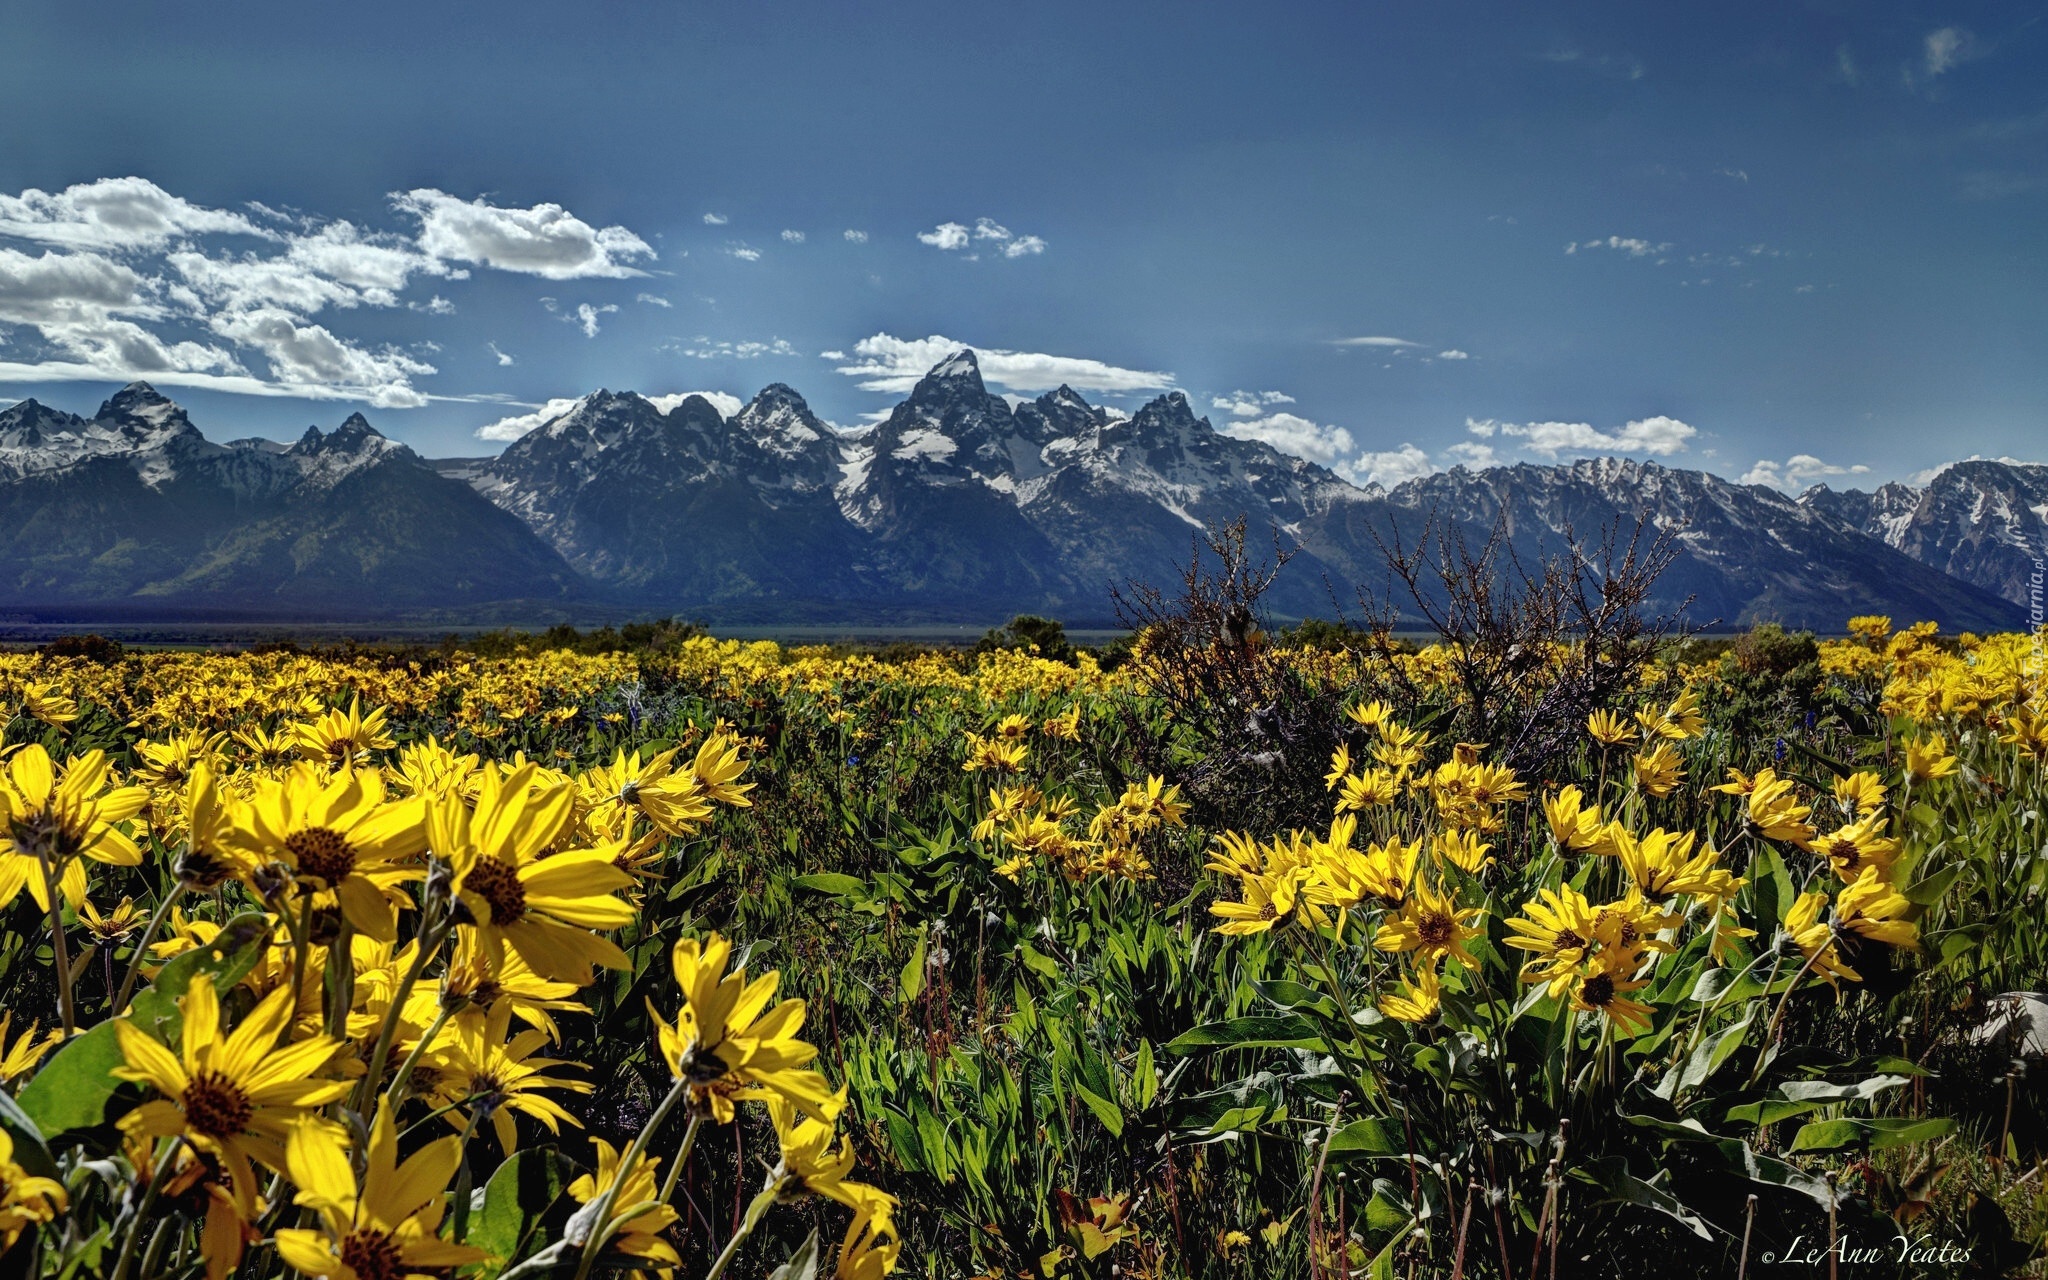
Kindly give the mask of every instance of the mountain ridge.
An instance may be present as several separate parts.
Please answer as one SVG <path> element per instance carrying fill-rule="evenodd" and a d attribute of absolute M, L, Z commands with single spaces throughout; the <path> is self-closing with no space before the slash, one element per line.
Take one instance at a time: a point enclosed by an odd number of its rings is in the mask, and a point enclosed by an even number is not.
<path fill-rule="evenodd" d="M 331 432 L 310 427 L 290 445 L 255 438 L 217 445 L 145 382 L 122 388 L 89 420 L 27 400 L 0 412 L 0 518 L 15 515 L 0 605 L 459 610 L 528 600 L 556 610 L 609 609 L 767 622 L 862 617 L 991 619 L 1026 610 L 1107 622 L 1112 587 L 1175 581 L 1202 530 L 1244 515 L 1255 533 L 1297 549 L 1269 602 L 1283 616 L 1326 615 L 1385 579 L 1382 543 L 1414 540 L 1432 513 L 1479 537 L 1499 518 L 1517 552 L 1540 553 L 1637 518 L 1672 534 L 1679 552 L 1656 603 L 1730 626 L 1766 619 L 1834 629 L 1853 613 L 1886 612 L 1976 629 L 2024 624 L 2012 594 L 2048 520 L 2048 467 L 1975 461 L 1952 464 L 1923 487 L 1888 485 L 1871 494 L 1815 487 L 1798 496 L 1654 462 L 1607 458 L 1438 472 L 1384 490 L 1215 427 L 1175 390 L 1122 417 L 1064 387 L 1016 403 L 987 391 L 974 352 L 964 348 L 939 363 L 873 427 L 843 433 L 820 420 L 793 387 L 770 383 L 729 418 L 701 395 L 676 401 L 599 388 L 490 457 L 424 459 L 353 413 Z M 69 528 L 52 551 L 26 531 Z"/>

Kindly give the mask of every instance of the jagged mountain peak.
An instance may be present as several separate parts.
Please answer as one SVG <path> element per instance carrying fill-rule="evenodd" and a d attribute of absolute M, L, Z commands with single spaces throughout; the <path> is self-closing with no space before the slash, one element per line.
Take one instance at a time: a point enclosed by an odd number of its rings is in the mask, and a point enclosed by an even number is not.
<path fill-rule="evenodd" d="M 128 384 L 103 403 L 95 417 L 101 421 L 126 417 L 162 423 L 174 417 L 182 419 L 186 416 L 183 409 L 157 391 L 152 385 L 144 381 L 136 381 Z"/>
<path fill-rule="evenodd" d="M 963 348 L 930 369 L 914 386 L 907 403 L 916 406 L 966 399 L 977 400 L 987 397 L 987 391 L 980 372 L 977 357 L 971 349 Z"/>

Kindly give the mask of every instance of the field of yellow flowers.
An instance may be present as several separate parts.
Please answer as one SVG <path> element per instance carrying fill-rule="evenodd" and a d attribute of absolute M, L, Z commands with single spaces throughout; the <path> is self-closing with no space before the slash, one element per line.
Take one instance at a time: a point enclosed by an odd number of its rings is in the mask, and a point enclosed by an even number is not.
<path fill-rule="evenodd" d="M 1434 645 L 1387 658 L 1231 635 L 1237 662 L 1282 668 L 1325 727 L 1312 742 L 1223 697 L 1200 713 L 1268 744 L 1222 768 L 1145 638 L 1109 669 L 1089 653 L 873 656 L 681 636 L 660 644 L 126 653 L 104 643 L 0 655 L 0 1271 L 106 1280 L 457 1277 L 1226 1277 L 1730 1275 L 1834 1264 L 1845 1275 L 2043 1275 L 2048 1190 L 2048 921 L 2048 686 L 2037 636 L 1946 637 L 1865 617 L 1840 641 L 1762 630 L 1728 644 L 1678 644 L 1625 697 L 1572 724 L 1571 748 L 1519 773 L 1491 743 L 1463 741 L 1458 656 Z"/>

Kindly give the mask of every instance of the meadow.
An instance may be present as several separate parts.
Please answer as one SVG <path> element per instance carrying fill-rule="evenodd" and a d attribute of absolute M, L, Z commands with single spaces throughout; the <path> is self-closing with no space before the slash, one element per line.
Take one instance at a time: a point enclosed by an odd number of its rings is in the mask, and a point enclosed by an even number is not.
<path fill-rule="evenodd" d="M 1099 654 L 1022 623 L 973 653 L 860 653 L 720 640 L 676 628 L 482 639 L 439 647 L 143 653 L 76 639 L 0 657 L 0 1243 L 7 1275 L 81 1277 L 823 1277 L 1708 1276 L 1794 1274 L 2043 1275 L 2048 1121 L 2048 1009 L 2006 996 L 2048 986 L 2048 720 L 2038 640 L 1857 619 L 1835 640 L 1760 629 L 1728 642 L 1663 642 L 1626 663 L 1564 643 L 1477 654 L 1456 638 L 1419 646 L 1334 627 L 1268 635 L 1244 616 L 1155 630 Z"/>

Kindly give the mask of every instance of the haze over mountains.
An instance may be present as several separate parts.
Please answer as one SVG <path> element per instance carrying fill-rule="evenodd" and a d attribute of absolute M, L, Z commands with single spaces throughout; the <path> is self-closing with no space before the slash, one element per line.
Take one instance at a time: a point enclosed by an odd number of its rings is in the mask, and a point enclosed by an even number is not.
<path fill-rule="evenodd" d="M 122 389 L 89 420 L 26 400 L 0 413 L 0 607 L 21 619 L 526 620 L 670 613 L 728 623 L 995 621 L 1028 610 L 1082 624 L 1110 622 L 1112 584 L 1174 581 L 1200 529 L 1238 517 L 1300 549 L 1270 601 L 1282 616 L 1329 615 L 1387 577 L 1376 534 L 1412 539 L 1433 512 L 1480 536 L 1502 515 L 1518 550 L 1531 554 L 1641 514 L 1677 533 L 1680 557 L 1660 585 L 1661 602 L 1706 625 L 1768 620 L 1836 630 L 1850 614 L 1878 612 L 1976 630 L 2025 625 L 2028 579 L 2048 537 L 2048 465 L 1971 461 L 1949 466 L 1920 488 L 1892 483 L 1870 494 L 1816 487 L 1797 497 L 1699 472 L 1616 458 L 1443 472 L 1382 491 L 1257 442 L 1218 433 L 1175 391 L 1123 418 L 1064 388 L 1014 406 L 984 387 L 973 352 L 961 351 L 931 370 L 880 424 L 845 434 L 818 420 L 795 389 L 772 384 L 729 419 L 701 396 L 664 410 L 637 393 L 594 392 L 492 458 L 424 459 L 354 415 L 330 433 L 311 428 L 293 444 L 207 441 L 177 406 L 141 382 Z"/>

